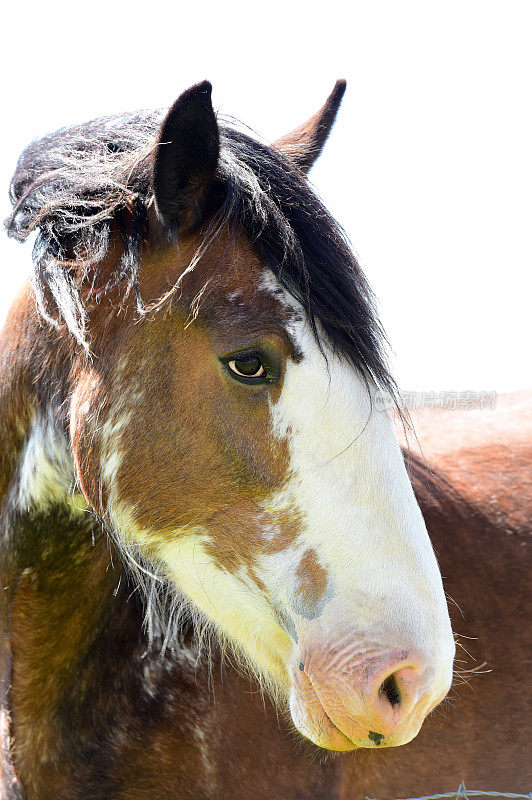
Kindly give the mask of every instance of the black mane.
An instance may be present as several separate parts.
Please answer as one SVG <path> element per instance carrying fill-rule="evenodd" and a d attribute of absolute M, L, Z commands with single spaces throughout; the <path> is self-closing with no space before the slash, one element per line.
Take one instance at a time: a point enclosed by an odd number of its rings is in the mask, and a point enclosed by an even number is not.
<path fill-rule="evenodd" d="M 122 229 L 124 252 L 117 277 L 136 292 L 140 311 L 143 305 L 137 288 L 138 251 L 147 227 L 147 206 L 151 199 L 150 159 L 165 112 L 151 111 L 103 118 L 57 132 L 32 143 L 21 155 L 9 190 L 14 209 L 6 224 L 9 235 L 22 242 L 35 232 L 33 285 L 39 310 L 53 324 L 58 324 L 48 312 L 45 297 L 52 296 L 60 316 L 83 345 L 85 313 L 78 294 L 79 266 L 85 274 L 106 255 L 113 223 L 121 226 L 126 209 L 134 224 Z M 221 126 L 221 153 L 216 179 L 218 204 L 211 233 L 228 219 L 242 225 L 264 263 L 268 265 L 288 291 L 303 303 L 315 332 L 318 322 L 335 350 L 376 381 L 377 385 L 395 397 L 396 388 L 387 367 L 383 347 L 385 338 L 374 308 L 373 295 L 341 228 L 326 210 L 301 173 L 279 153 L 231 127 Z"/>

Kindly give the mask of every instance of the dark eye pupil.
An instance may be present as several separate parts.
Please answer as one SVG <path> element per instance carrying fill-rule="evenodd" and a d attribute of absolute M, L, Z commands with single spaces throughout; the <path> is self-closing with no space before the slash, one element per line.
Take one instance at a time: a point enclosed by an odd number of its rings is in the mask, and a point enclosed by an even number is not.
<path fill-rule="evenodd" d="M 256 356 L 251 356 L 247 357 L 242 357 L 234 360 L 235 366 L 238 371 L 244 375 L 249 376 L 253 376 L 261 371 L 262 365 L 260 358 Z"/>

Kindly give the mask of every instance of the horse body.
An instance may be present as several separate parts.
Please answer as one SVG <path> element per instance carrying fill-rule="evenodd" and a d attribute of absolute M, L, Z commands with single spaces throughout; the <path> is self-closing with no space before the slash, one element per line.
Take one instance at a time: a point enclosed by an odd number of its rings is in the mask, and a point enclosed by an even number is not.
<path fill-rule="evenodd" d="M 13 798 L 249 797 L 356 798 L 369 794 L 386 798 L 456 789 L 460 781 L 498 790 L 526 788 L 526 735 L 519 704 L 510 708 L 504 688 L 528 678 L 524 664 L 521 516 L 486 513 L 485 501 L 454 487 L 452 458 L 442 459 L 442 477 L 434 476 L 412 455 L 411 475 L 451 596 L 462 607 L 466 622 L 452 614 L 457 633 L 480 637 L 480 658 L 498 669 L 474 679 L 484 698 L 461 689 L 463 707 L 437 722 L 433 713 L 417 738 L 404 749 L 379 749 L 409 741 L 447 690 L 452 640 L 437 567 L 388 416 L 375 413 L 371 401 L 380 369 L 363 294 L 352 293 L 358 324 L 334 320 L 333 308 L 312 310 L 256 254 L 274 253 L 273 230 L 264 217 L 253 240 L 225 217 L 214 232 L 209 222 L 220 201 L 216 123 L 201 87 L 179 101 L 163 123 L 153 173 L 155 196 L 142 218 L 127 205 L 114 210 L 103 255 L 72 279 L 68 272 L 87 259 L 87 240 L 74 247 L 71 229 L 53 262 L 38 262 L 49 283 L 38 301 L 47 318 L 51 293 L 67 325 L 43 327 L 28 288 L 20 295 L 3 330 L 0 378 L 3 622 L 2 701 L 6 716 L 4 783 Z M 299 169 L 307 168 L 319 152 L 336 111 L 328 102 L 316 119 L 280 142 Z M 121 282 L 131 240 L 140 245 L 142 270 L 132 272 L 132 292 L 124 298 Z M 170 299 L 167 308 L 138 317 L 134 297 Z M 316 747 L 295 736 L 294 724 L 311 742 L 336 751 L 364 747 L 354 755 L 316 757 Z M 459 462 L 470 486 L 479 455 L 473 447 Z M 169 213 L 179 217 L 179 252 L 170 244 L 177 233 L 160 225 Z M 335 250 L 349 258 L 329 226 L 324 261 Z M 346 329 L 356 346 L 358 370 L 349 363 Z M 219 162 L 234 180 L 235 164 L 222 149 Z M 311 231 L 305 257 L 314 256 L 319 230 Z M 261 164 L 258 149 L 242 174 L 254 186 L 249 164 Z M 200 144 L 191 156 L 182 150 L 190 147 L 190 124 Z M 224 651 L 224 641 L 234 646 L 235 664 Z M 291 190 L 307 191 L 296 175 Z M 229 140 L 241 152 L 246 140 Z"/>

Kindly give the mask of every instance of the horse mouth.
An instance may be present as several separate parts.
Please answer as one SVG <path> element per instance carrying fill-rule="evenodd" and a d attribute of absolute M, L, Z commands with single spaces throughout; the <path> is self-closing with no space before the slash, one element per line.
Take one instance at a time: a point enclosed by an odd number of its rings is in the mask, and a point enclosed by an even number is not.
<path fill-rule="evenodd" d="M 290 695 L 290 709 L 293 722 L 298 731 L 307 739 L 319 747 L 328 750 L 338 752 L 347 752 L 357 748 L 357 744 L 342 732 L 332 720 L 316 695 L 314 703 L 310 707 L 307 703 L 303 712 L 299 707 L 300 699 L 296 697 L 296 693 L 292 691 Z"/>
<path fill-rule="evenodd" d="M 298 685 L 291 689 L 289 701 L 291 714 L 293 722 L 301 734 L 321 748 L 339 752 L 347 752 L 365 745 L 358 744 L 364 734 L 364 729 L 352 719 L 352 725 L 355 725 L 360 736 L 355 739 L 351 736 L 346 734 L 332 718 L 321 698 L 309 675 L 303 673 L 299 678 Z M 373 746 L 368 742 L 367 746 Z"/>
<path fill-rule="evenodd" d="M 301 734 L 321 748 L 338 752 L 345 752 L 357 749 L 369 749 L 400 746 L 409 742 L 417 735 L 426 716 L 425 709 L 420 713 L 413 711 L 396 730 L 381 731 L 371 729 L 371 720 L 364 722 L 344 707 L 340 697 L 334 703 L 328 703 L 309 675 L 300 672 L 291 690 L 289 700 L 291 716 L 295 726 Z"/>

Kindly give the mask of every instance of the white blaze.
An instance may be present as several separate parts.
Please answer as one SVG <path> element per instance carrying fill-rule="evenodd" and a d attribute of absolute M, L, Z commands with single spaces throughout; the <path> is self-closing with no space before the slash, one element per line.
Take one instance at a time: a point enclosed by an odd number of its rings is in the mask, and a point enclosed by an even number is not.
<path fill-rule="evenodd" d="M 271 510 L 296 509 L 303 517 L 303 531 L 291 553 L 284 554 L 284 567 L 279 556 L 262 558 L 264 582 L 275 585 L 280 601 L 292 611 L 298 631 L 309 632 L 314 625 L 330 635 L 356 632 L 361 640 L 379 642 L 386 646 L 417 647 L 441 668 L 441 683 L 448 681 L 454 645 L 440 573 L 422 516 L 415 498 L 389 413 L 375 408 L 373 387 L 369 389 L 361 374 L 322 344 L 328 360 L 318 346 L 308 322 L 301 320 L 293 324 L 291 332 L 304 357 L 298 364 L 288 360 L 280 399 L 271 408 L 275 434 L 289 442 L 290 474 L 286 486 L 270 500 Z M 316 552 L 321 566 L 329 572 L 330 598 L 316 620 L 299 616 L 294 598 L 293 563 L 308 548 Z"/>

